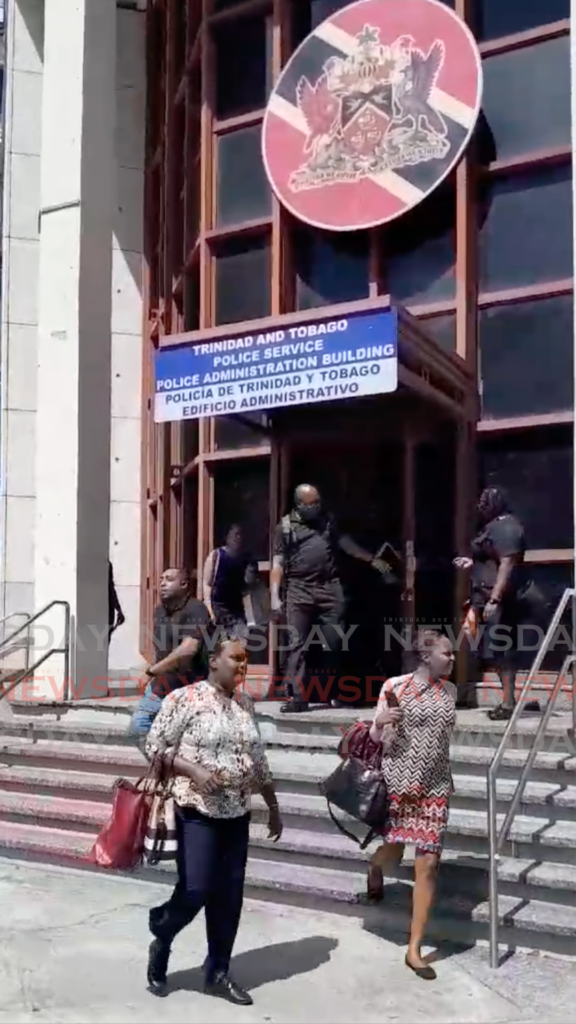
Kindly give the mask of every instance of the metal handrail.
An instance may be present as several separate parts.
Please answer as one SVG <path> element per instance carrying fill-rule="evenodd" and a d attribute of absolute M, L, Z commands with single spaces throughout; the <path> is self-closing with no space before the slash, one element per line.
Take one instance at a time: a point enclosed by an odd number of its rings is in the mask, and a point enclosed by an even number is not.
<path fill-rule="evenodd" d="M 52 647 L 31 666 L 27 665 L 15 678 L 6 683 L 2 683 L 0 687 L 0 701 L 11 692 L 29 675 L 42 665 L 52 654 L 62 654 L 64 658 L 64 683 L 63 700 L 67 700 L 69 695 L 71 611 L 69 602 L 61 600 L 53 600 L 27 619 L 25 623 L 6 638 L 0 642 L 0 651 L 25 629 L 29 631 L 30 626 L 54 607 L 64 607 L 64 647 Z"/>
<path fill-rule="evenodd" d="M 531 669 L 524 683 L 510 719 L 487 772 L 488 804 L 489 872 L 490 940 L 490 963 L 492 968 L 497 968 L 499 964 L 498 939 L 498 863 L 502 849 L 508 838 L 511 827 L 521 802 L 527 782 L 539 749 L 541 739 L 548 723 L 553 707 L 569 667 L 576 662 L 576 652 L 566 657 L 537 729 L 528 757 L 520 775 L 510 806 L 500 829 L 498 829 L 496 808 L 497 804 L 497 776 L 511 736 L 523 708 L 524 699 L 549 650 L 563 615 L 570 601 L 575 603 L 576 589 L 566 589 L 559 603 Z M 572 714 L 572 729 L 576 732 L 576 686 L 573 685 Z"/>
<path fill-rule="evenodd" d="M 27 621 L 22 625 L 25 626 L 30 617 L 29 612 L 18 611 L 14 611 L 5 616 L 0 619 L 0 627 L 13 618 L 19 616 L 23 616 Z"/>

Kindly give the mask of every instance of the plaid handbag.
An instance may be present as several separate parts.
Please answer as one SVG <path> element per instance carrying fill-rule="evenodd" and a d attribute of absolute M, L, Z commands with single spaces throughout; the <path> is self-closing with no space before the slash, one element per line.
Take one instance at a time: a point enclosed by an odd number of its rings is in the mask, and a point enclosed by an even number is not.
<path fill-rule="evenodd" d="M 143 844 L 143 860 L 152 866 L 175 859 L 178 848 L 175 802 L 171 795 L 172 771 L 173 762 L 177 752 L 175 748 L 168 763 L 163 761 L 160 778 L 154 794 L 148 819 Z"/>
<path fill-rule="evenodd" d="M 168 792 L 169 787 L 165 786 L 161 792 L 155 794 L 152 804 L 143 843 L 143 858 L 150 866 L 175 859 L 178 847 L 176 824 L 175 802 Z"/>

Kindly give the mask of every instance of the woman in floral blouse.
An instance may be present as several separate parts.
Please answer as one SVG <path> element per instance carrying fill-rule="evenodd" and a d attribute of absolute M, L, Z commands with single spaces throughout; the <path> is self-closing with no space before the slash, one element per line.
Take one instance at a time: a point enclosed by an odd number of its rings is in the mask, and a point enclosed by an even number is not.
<path fill-rule="evenodd" d="M 253 999 L 229 977 L 229 964 L 241 914 L 248 845 L 251 791 L 259 789 L 269 809 L 269 836 L 276 841 L 281 835 L 282 825 L 272 779 L 254 716 L 251 698 L 236 689 L 245 677 L 246 652 L 242 642 L 226 638 L 217 640 L 211 657 L 208 679 L 175 691 L 164 700 L 147 739 L 147 756 L 162 755 L 173 767 L 172 793 L 176 806 L 178 837 L 178 882 L 169 901 L 150 911 L 149 925 L 154 938 L 149 950 L 148 989 L 157 996 L 167 995 L 167 968 L 172 943 L 176 935 L 205 907 L 208 952 L 205 968 L 205 992 L 242 1005 L 251 1005 Z"/>

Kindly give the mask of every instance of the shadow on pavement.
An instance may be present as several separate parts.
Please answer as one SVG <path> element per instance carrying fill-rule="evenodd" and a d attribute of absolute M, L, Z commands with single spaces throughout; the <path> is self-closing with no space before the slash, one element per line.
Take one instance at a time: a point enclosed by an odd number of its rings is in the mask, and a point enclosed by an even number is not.
<path fill-rule="evenodd" d="M 272 982 L 285 980 L 295 976 L 312 972 L 330 960 L 332 952 L 338 947 L 338 939 L 322 936 L 312 936 L 302 939 L 258 948 L 239 954 L 233 958 L 231 972 L 234 978 L 244 987 L 251 990 Z M 169 976 L 170 991 L 184 990 L 202 992 L 204 984 L 204 974 L 202 966 L 185 971 L 179 971 Z"/>

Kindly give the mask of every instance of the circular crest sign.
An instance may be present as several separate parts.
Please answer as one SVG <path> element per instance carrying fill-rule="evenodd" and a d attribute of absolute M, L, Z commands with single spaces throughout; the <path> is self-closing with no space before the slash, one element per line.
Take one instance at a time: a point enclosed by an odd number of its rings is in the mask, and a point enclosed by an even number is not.
<path fill-rule="evenodd" d="M 297 49 L 285 67 L 270 97 L 263 125 L 262 142 L 264 164 L 270 183 L 280 202 L 300 220 L 323 229 L 350 231 L 386 224 L 415 206 L 438 186 L 460 159 L 473 132 L 481 104 L 482 72 L 479 52 L 470 30 L 454 12 L 438 0 L 360 0 L 338 11 L 318 26 Z"/>

